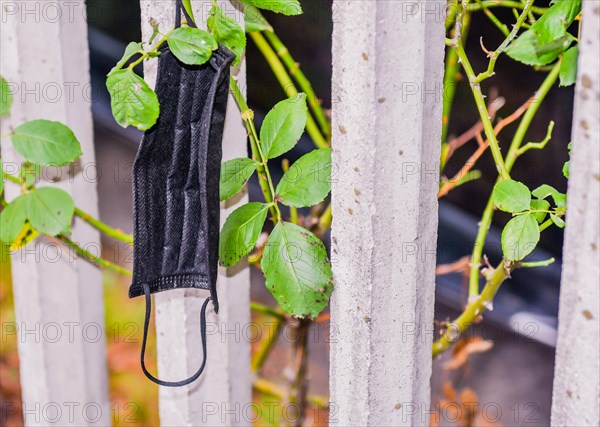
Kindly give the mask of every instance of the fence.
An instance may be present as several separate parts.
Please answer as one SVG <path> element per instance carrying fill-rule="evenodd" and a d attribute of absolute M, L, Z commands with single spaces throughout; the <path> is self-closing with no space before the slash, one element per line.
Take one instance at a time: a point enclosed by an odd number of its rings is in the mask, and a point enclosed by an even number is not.
<path fill-rule="evenodd" d="M 431 337 L 418 327 L 411 335 L 395 324 L 431 325 L 433 321 L 434 278 L 437 225 L 436 180 L 421 179 L 428 166 L 434 170 L 439 158 L 441 104 L 427 90 L 443 86 L 444 14 L 445 1 L 334 1 L 333 73 L 339 99 L 333 105 L 334 163 L 339 165 L 333 184 L 332 256 L 336 289 L 331 304 L 332 322 L 340 326 L 331 348 L 330 395 L 338 410 L 333 425 L 426 425 L 431 367 Z M 585 0 L 583 29 L 575 111 L 563 279 L 552 416 L 554 425 L 596 425 L 600 422 L 598 349 L 599 289 L 599 220 L 598 215 L 600 79 L 598 75 L 600 27 L 597 1 Z M 1 74 L 11 82 L 87 85 L 89 66 L 84 1 L 1 1 Z M 109 423 L 105 341 L 76 340 L 64 345 L 46 345 L 43 340 L 19 339 L 24 407 L 85 407 L 85 411 L 63 411 L 51 421 L 32 410 L 24 413 L 27 425 L 105 425 Z M 47 324 L 104 325 L 101 276 L 97 270 L 83 262 L 46 263 L 40 255 L 45 241 L 39 241 L 26 257 L 14 255 L 12 260 L 17 323 L 24 325 L 19 334 Z M 239 412 L 251 402 L 250 347 L 244 340 L 228 340 L 215 333 L 209 338 L 209 368 L 200 381 L 181 389 L 161 389 L 159 400 L 162 425 L 215 425 L 250 424 Z M 156 317 L 159 375 L 166 378 L 183 378 L 197 368 L 201 345 L 196 331 L 200 296 L 194 290 L 157 295 Z M 76 97 L 53 103 L 14 102 L 12 117 L 2 121 L 2 135 L 13 123 L 40 117 L 63 121 L 73 128 L 83 144 L 84 162 L 93 162 L 92 122 L 89 104 Z M 208 319 L 224 326 L 249 323 L 249 273 L 222 270 L 218 285 L 222 303 L 219 316 Z M 229 102 L 224 143 L 224 159 L 245 155 L 245 133 L 234 102 Z M 153 17 L 164 29 L 173 23 L 174 0 L 141 0 L 142 23 Z M 97 199 L 94 186 L 77 177 L 62 183 L 86 211 L 97 214 Z M 79 242 L 98 242 L 98 234 L 78 221 L 72 231 Z M 209 1 L 192 1 L 199 21 L 206 21 Z M 399 97 L 403 82 L 418 85 L 418 96 Z M 403 163 L 423 165 L 424 171 L 401 177 Z M 3 143 L 3 159 L 18 162 L 18 155 Z M 155 78 L 155 64 L 146 67 L 146 78 L 151 85 Z M 404 241 L 417 246 L 419 256 L 408 256 Z M 244 67 L 233 71 L 244 83 Z M 144 39 L 149 37 L 150 26 L 143 25 Z M 15 197 L 16 191 L 8 187 L 7 198 Z M 406 406 L 420 408 L 407 416 Z M 223 206 L 223 219 L 233 206 Z M 209 412 L 205 402 L 216 403 Z"/>

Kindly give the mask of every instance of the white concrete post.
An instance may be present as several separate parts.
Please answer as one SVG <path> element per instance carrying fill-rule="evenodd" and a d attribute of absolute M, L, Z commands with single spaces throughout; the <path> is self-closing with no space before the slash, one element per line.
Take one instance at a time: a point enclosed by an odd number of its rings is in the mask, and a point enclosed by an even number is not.
<path fill-rule="evenodd" d="M 102 279 L 98 269 L 84 261 L 70 258 L 69 251 L 45 238 L 38 238 L 36 242 L 11 256 L 18 336 L 23 407 L 26 425 L 107 425 L 111 422 L 108 403 Z M 63 169 L 58 186 L 71 194 L 79 207 L 94 215 L 98 213 L 95 183 L 85 179 L 80 171 L 85 166 L 93 166 L 94 154 L 91 109 L 87 28 L 84 1 L 55 2 L 42 0 L 30 1 L 13 1 L 1 0 L 0 5 L 1 14 L 0 47 L 0 74 L 12 84 L 14 100 L 10 118 L 2 118 L 1 134 L 7 134 L 13 128 L 26 121 L 41 118 L 63 122 L 72 129 L 82 145 L 83 155 L 78 161 L 81 168 Z M 84 245 L 92 252 L 100 253 L 99 234 L 77 219 L 73 227 L 72 239 Z M 2 157 L 12 170 L 22 160 L 7 139 L 2 139 Z M 9 200 L 17 196 L 21 189 L 7 183 L 7 196 Z"/>
<path fill-rule="evenodd" d="M 223 269 L 217 285 L 220 305 L 219 314 L 215 315 L 210 304 L 207 317 L 208 345 L 208 356 L 206 368 L 199 380 L 183 388 L 160 388 L 159 405 L 161 424 L 167 426 L 216 425 L 250 425 L 252 413 L 249 406 L 251 402 L 250 342 L 244 338 L 244 328 L 250 324 L 249 298 L 250 276 L 248 268 L 229 277 Z M 191 290 L 176 290 L 155 295 L 159 378 L 167 380 L 177 380 L 185 378 L 197 370 L 202 358 L 199 325 L 199 314 L 202 302 L 208 295 L 207 291 Z M 246 156 L 246 133 L 234 100 L 230 95 L 223 142 L 223 160 Z M 148 23 L 150 17 L 159 22 L 161 30 L 165 31 L 173 26 L 175 14 L 175 0 L 141 0 L 143 40 L 148 40 L 153 30 Z M 196 22 L 201 29 L 207 20 L 212 1 L 192 0 Z M 235 19 L 243 26 L 243 15 L 227 1 L 217 2 L 228 16 Z M 157 60 L 145 64 L 145 78 L 153 87 L 156 77 Z M 245 65 L 233 73 L 245 88 Z M 233 209 L 236 205 L 222 210 L 222 223 Z M 247 195 L 237 203 L 247 203 Z"/>
<path fill-rule="evenodd" d="M 441 127 L 445 1 L 343 1 L 334 1 L 333 66 L 333 204 L 332 255 L 335 289 L 331 305 L 331 346 L 330 385 L 332 412 L 330 424 L 343 426 L 428 425 L 427 410 L 429 406 L 437 225 L 437 204 Z"/>
<path fill-rule="evenodd" d="M 572 138 L 573 146 L 571 155 L 568 191 L 567 218 L 563 259 L 563 271 L 560 296 L 559 322 L 553 394 L 552 426 L 600 426 L 600 327 L 600 227 L 599 220 L 600 200 L 600 128 L 598 120 L 600 113 L 600 60 L 598 54 L 600 50 L 600 10 L 598 1 L 584 0 L 583 5 L 583 27 L 581 36 L 578 75 L 575 94 L 575 105 Z"/>

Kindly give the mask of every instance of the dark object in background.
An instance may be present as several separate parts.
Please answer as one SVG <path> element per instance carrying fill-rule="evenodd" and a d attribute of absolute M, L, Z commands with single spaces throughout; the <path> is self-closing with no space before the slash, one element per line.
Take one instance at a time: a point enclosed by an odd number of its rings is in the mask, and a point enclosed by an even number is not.
<path fill-rule="evenodd" d="M 130 298 L 146 295 L 146 312 L 141 357 L 142 369 L 148 378 L 159 385 L 176 387 L 189 384 L 201 375 L 206 361 L 206 325 L 205 314 L 208 302 L 212 301 L 215 312 L 219 312 L 216 289 L 220 216 L 219 189 L 220 168 L 222 153 L 221 145 L 228 94 L 229 68 L 234 58 L 230 51 L 220 46 L 207 63 L 200 66 L 190 66 L 180 63 L 165 45 L 160 54 L 156 90 L 162 111 L 156 125 L 145 133 L 133 167 L 134 227 L 134 263 L 133 282 L 129 291 Z M 188 379 L 172 382 L 158 380 L 147 371 L 144 360 L 147 335 L 151 311 L 151 294 L 180 288 L 196 288 L 210 290 L 210 296 L 203 304 L 200 318 L 204 360 L 198 371 Z"/>

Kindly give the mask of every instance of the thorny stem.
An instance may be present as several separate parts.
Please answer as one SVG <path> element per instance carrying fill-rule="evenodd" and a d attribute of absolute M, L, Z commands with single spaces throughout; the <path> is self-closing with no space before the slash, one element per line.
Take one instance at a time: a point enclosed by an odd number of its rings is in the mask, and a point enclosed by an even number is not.
<path fill-rule="evenodd" d="M 278 56 L 261 33 L 257 32 L 248 33 L 265 58 L 287 96 L 291 97 L 298 94 L 296 87 L 285 67 Z M 319 148 L 326 148 L 330 145 L 322 134 L 313 118 L 309 114 L 306 125 L 306 130 L 316 146 Z"/>
<path fill-rule="evenodd" d="M 257 378 L 253 385 L 253 389 L 257 392 L 267 395 L 275 397 L 281 400 L 287 397 L 287 392 L 288 391 L 271 382 L 263 378 Z M 312 406 L 318 409 L 329 409 L 329 401 L 327 397 L 323 396 L 312 395 L 308 395 L 307 400 Z"/>
<path fill-rule="evenodd" d="M 316 95 L 310 82 L 302 71 L 299 65 L 290 54 L 288 49 L 273 31 L 263 31 L 264 36 L 270 43 L 287 68 L 289 72 L 297 82 L 300 88 L 307 96 L 309 106 L 317 121 L 323 134 L 328 141 L 331 137 L 331 129 L 330 124 L 321 105 L 321 101 Z"/>
<path fill-rule="evenodd" d="M 58 238 L 62 241 L 79 256 L 83 258 L 87 261 L 95 264 L 101 268 L 104 268 L 129 277 L 132 277 L 132 272 L 125 268 L 104 259 L 96 256 L 84 249 L 76 243 L 71 240 L 67 237 L 63 235 L 59 235 Z"/>
<path fill-rule="evenodd" d="M 494 75 L 494 70 L 498 57 L 505 51 L 508 46 L 517 35 L 521 27 L 525 21 L 533 4 L 533 0 L 526 0 L 523 10 L 517 21 L 514 25 L 512 30 L 498 48 L 494 51 L 488 54 L 489 58 L 488 69 L 476 76 L 472 83 L 478 84 L 490 77 Z"/>
<path fill-rule="evenodd" d="M 290 400 L 294 405 L 298 412 L 295 422 L 296 427 L 302 427 L 306 405 L 307 393 L 307 383 L 305 378 L 308 367 L 308 348 L 307 344 L 308 338 L 308 332 L 312 321 L 309 319 L 298 319 L 298 323 L 295 329 L 294 343 L 293 348 L 294 354 L 292 359 L 294 372 L 294 380 L 291 387 L 291 393 Z"/>
<path fill-rule="evenodd" d="M 249 136 L 252 154 L 253 159 L 260 162 L 257 168 L 259 178 L 258 180 L 266 201 L 272 204 L 270 208 L 272 219 L 275 224 L 282 220 L 279 208 L 275 202 L 275 192 L 271 177 L 268 169 L 267 160 L 264 156 L 260 147 L 260 141 L 253 121 L 254 113 L 248 106 L 236 80 L 230 76 L 230 90 L 239 108 Z"/>
<path fill-rule="evenodd" d="M 512 142 L 506 157 L 506 167 L 511 170 L 518 156 L 518 151 L 534 117 L 541 104 L 556 81 L 559 74 L 561 61 L 558 61 L 546 78 L 534 96 L 535 102 L 531 102 L 520 123 Z M 472 253 L 469 282 L 469 296 L 473 299 L 479 292 L 479 273 L 484 245 L 493 215 L 493 203 L 490 196 L 481 219 L 478 232 Z"/>
<path fill-rule="evenodd" d="M 486 285 L 482 293 L 477 298 L 472 300 L 458 318 L 448 325 L 442 337 L 433 344 L 432 351 L 433 357 L 437 357 L 451 346 L 465 330 L 478 319 L 481 314 L 487 309 L 492 309 L 493 300 L 501 285 L 510 274 L 516 264 L 503 260 L 492 272 Z"/>
<path fill-rule="evenodd" d="M 256 373 L 262 368 L 277 340 L 282 328 L 285 324 L 285 320 L 277 319 L 274 322 L 268 325 L 267 332 L 257 345 L 256 349 L 252 353 L 251 364 L 251 368 L 254 373 Z"/>
<path fill-rule="evenodd" d="M 476 77 L 474 72 L 460 39 L 455 39 L 453 42 L 460 60 L 471 84 L 471 89 L 484 129 L 487 138 L 490 142 L 490 148 L 497 168 L 502 179 L 510 179 L 510 175 L 505 165 L 500 149 L 498 141 L 494 133 L 494 129 L 487 108 L 480 84 L 475 82 Z"/>
<path fill-rule="evenodd" d="M 511 8 L 519 10 L 523 10 L 527 5 L 523 2 L 519 1 L 503 0 L 484 0 L 480 2 L 468 4 L 465 9 L 469 12 L 472 12 L 481 10 L 485 8 L 489 8 L 502 7 Z M 529 11 L 535 14 L 541 15 L 547 11 L 547 8 L 532 6 Z"/>
<path fill-rule="evenodd" d="M 103 222 L 93 217 L 89 214 L 76 207 L 75 208 L 75 214 L 96 229 L 113 238 L 120 241 L 128 244 L 133 245 L 134 240 L 132 235 L 123 232 L 117 229 L 113 228 L 109 226 Z"/>

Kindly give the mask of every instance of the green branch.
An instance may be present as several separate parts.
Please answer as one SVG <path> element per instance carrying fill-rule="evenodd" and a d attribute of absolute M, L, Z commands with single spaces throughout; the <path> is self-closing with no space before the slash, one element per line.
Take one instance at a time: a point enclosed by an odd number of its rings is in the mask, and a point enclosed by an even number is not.
<path fill-rule="evenodd" d="M 510 274 L 515 265 L 504 260 L 492 271 L 488 281 L 481 294 L 476 298 L 471 300 L 460 316 L 450 323 L 447 327 L 443 335 L 433 344 L 432 351 L 433 357 L 437 357 L 455 343 L 464 331 L 471 325 L 476 322 L 480 315 L 487 309 L 492 309 L 493 300 L 501 285 Z"/>
<path fill-rule="evenodd" d="M 299 93 L 295 86 L 285 67 L 278 56 L 261 33 L 254 32 L 249 34 L 253 41 L 268 63 L 284 91 L 288 97 L 293 97 Z M 312 116 L 309 115 L 306 124 L 306 130 L 316 146 L 319 148 L 327 148 L 329 144 L 318 127 Z"/>
<path fill-rule="evenodd" d="M 129 277 L 132 277 L 132 272 L 125 268 L 104 259 L 94 255 L 90 252 L 82 248 L 76 243 L 71 240 L 67 237 L 63 235 L 59 235 L 58 238 L 62 241 L 79 256 L 83 258 L 87 261 L 96 265 L 101 268 L 104 268 Z"/>
<path fill-rule="evenodd" d="M 132 235 L 123 232 L 117 229 L 111 227 L 99 220 L 86 213 L 79 208 L 75 207 L 75 215 L 79 216 L 83 220 L 89 224 L 94 228 L 115 239 L 128 244 L 133 245 L 134 240 Z"/>
<path fill-rule="evenodd" d="M 309 106 L 317 121 L 322 132 L 328 140 L 331 138 L 331 129 L 329 121 L 321 105 L 321 102 L 317 96 L 310 82 L 302 71 L 298 63 L 293 58 L 287 48 L 274 32 L 270 31 L 263 31 L 265 37 L 270 43 L 287 68 L 289 72 L 297 82 L 300 88 L 307 96 Z"/>
<path fill-rule="evenodd" d="M 508 170 L 511 170 L 518 156 L 518 151 L 535 115 L 546 96 L 558 78 L 560 69 L 560 60 L 554 66 L 538 90 L 535 95 L 535 102 L 531 103 L 520 122 L 506 157 L 505 163 Z M 488 231 L 493 217 L 494 207 L 491 196 L 490 196 L 482 216 L 472 254 L 469 278 L 469 297 L 473 298 L 477 296 L 479 292 L 479 279 L 481 262 L 483 250 Z"/>
<path fill-rule="evenodd" d="M 281 212 L 275 200 L 275 192 L 273 182 L 267 164 L 267 160 L 261 150 L 259 137 L 254 124 L 254 113 L 248 106 L 236 80 L 230 76 L 230 90 L 240 110 L 242 119 L 244 122 L 249 136 L 252 154 L 253 159 L 261 163 L 257 166 L 258 180 L 263 194 L 267 203 L 271 203 L 270 211 L 273 217 L 273 222 L 276 223 L 282 220 Z"/>
<path fill-rule="evenodd" d="M 495 51 L 488 53 L 489 61 L 487 70 L 476 76 L 473 82 L 478 84 L 495 74 L 494 70 L 498 57 L 502 54 L 517 35 L 521 27 L 524 23 L 533 4 L 533 0 L 526 0 L 524 8 L 517 21 L 513 26 L 512 30 L 501 44 Z"/>

